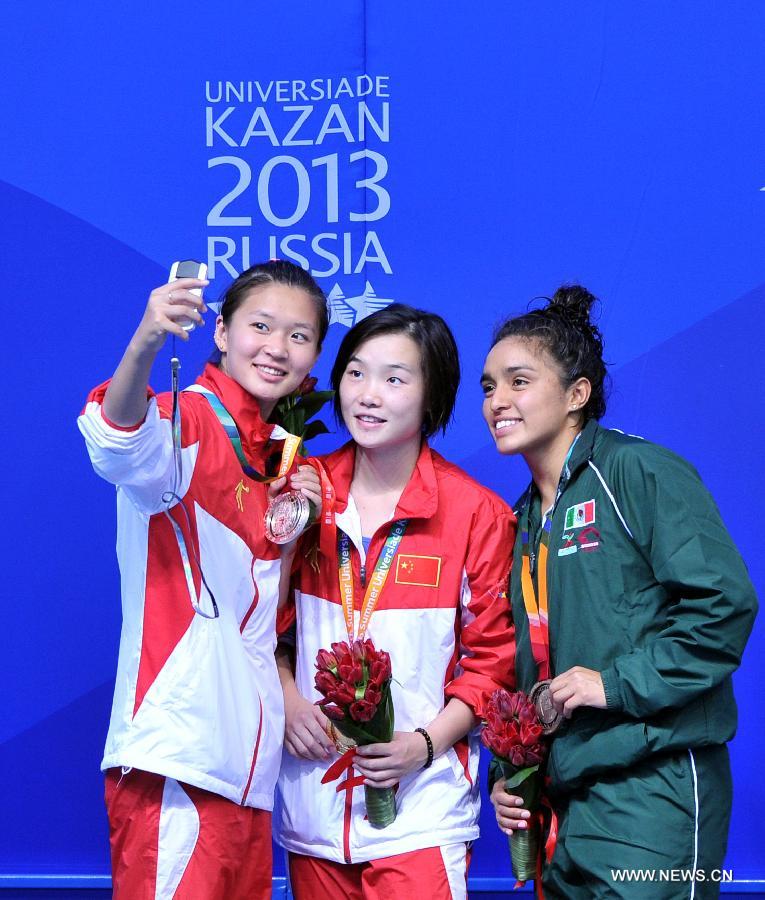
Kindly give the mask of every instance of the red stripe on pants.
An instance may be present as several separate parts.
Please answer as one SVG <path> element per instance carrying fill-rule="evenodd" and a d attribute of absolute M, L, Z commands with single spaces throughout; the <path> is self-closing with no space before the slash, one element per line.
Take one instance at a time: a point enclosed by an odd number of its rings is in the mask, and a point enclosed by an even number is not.
<path fill-rule="evenodd" d="M 389 900 L 393 898 L 414 898 L 427 896 L 428 900 L 454 900 L 440 847 L 431 847 L 361 863 L 345 864 L 319 858 L 289 853 L 289 862 L 291 889 L 296 900 Z M 465 872 L 460 874 L 466 882 L 470 851 L 466 851 Z"/>
<path fill-rule="evenodd" d="M 271 813 L 267 811 L 241 806 L 215 794 L 186 784 L 179 785 L 197 812 L 199 830 L 189 859 L 172 897 L 183 900 L 270 900 L 272 885 Z M 160 858 L 160 820 L 166 779 L 162 776 L 133 769 L 123 776 L 120 769 L 111 769 L 106 774 L 105 799 L 109 818 L 114 900 L 154 900 L 157 889 L 157 874 L 163 862 Z"/>

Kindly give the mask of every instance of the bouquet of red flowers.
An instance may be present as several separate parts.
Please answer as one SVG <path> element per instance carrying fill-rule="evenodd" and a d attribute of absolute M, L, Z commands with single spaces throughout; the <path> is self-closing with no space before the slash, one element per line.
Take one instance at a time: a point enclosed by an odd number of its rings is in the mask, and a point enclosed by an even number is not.
<path fill-rule="evenodd" d="M 339 732 L 359 746 L 392 740 L 394 727 L 394 713 L 390 687 L 392 672 L 389 653 L 376 650 L 371 640 L 355 640 L 350 644 L 343 642 L 333 643 L 330 651 L 322 649 L 317 653 L 315 683 L 316 689 L 324 698 L 317 703 Z M 375 788 L 365 785 L 365 796 L 368 820 L 373 827 L 384 828 L 396 819 L 395 794 L 393 788 Z"/>
<path fill-rule="evenodd" d="M 520 883 L 535 877 L 540 837 L 540 826 L 534 814 L 539 807 L 541 796 L 541 778 L 539 768 L 546 754 L 546 745 L 542 743 L 543 731 L 533 704 L 523 692 L 510 693 L 503 689 L 498 689 L 492 695 L 487 705 L 484 726 L 481 736 L 482 742 L 493 754 L 506 780 L 505 791 L 522 797 L 524 807 L 532 813 L 526 830 L 515 830 L 510 838 L 510 847 L 513 872 Z"/>

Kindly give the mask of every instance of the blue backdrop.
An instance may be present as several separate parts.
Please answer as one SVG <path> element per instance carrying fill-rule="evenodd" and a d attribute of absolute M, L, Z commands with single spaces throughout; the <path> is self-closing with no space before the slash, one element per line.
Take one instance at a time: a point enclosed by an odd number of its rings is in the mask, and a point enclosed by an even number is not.
<path fill-rule="evenodd" d="M 324 381 L 341 336 L 356 319 L 391 299 L 437 309 L 454 327 L 461 348 L 464 376 L 454 426 L 438 448 L 512 502 L 526 480 L 523 464 L 499 458 L 481 420 L 478 379 L 493 324 L 564 281 L 579 280 L 603 299 L 601 320 L 615 388 L 606 422 L 667 445 L 698 465 L 761 591 L 765 581 L 758 521 L 765 499 L 761 471 L 763 371 L 758 333 L 765 292 L 762 259 L 765 200 L 762 45 L 765 8 L 755 0 L 727 6 L 708 0 L 630 4 L 507 3 L 463 4 L 369 0 L 257 2 L 185 3 L 68 4 L 29 0 L 0 12 L 4 36 L 0 192 L 6 322 L 15 347 L 6 364 L 5 473 L 2 480 L 5 626 L 0 633 L 4 713 L 0 722 L 0 875 L 109 872 L 98 766 L 108 717 L 120 622 L 113 490 L 93 475 L 74 421 L 88 388 L 111 374 L 153 288 L 175 258 L 207 259 L 214 277 L 207 297 L 217 297 L 234 271 L 269 256 L 289 257 L 312 269 L 332 299 L 333 323 L 317 373 Z M 733 747 L 736 793 L 728 864 L 738 880 L 764 879 L 761 762 L 765 736 L 758 692 L 763 680 L 763 627 L 759 623 L 735 683 L 744 713 Z M 504 843 L 487 808 L 471 873 L 476 877 L 508 876 Z M 183 377 L 193 381 L 211 347 L 210 323 L 182 349 Z M 168 387 L 167 353 L 152 376 L 155 389 Z"/>

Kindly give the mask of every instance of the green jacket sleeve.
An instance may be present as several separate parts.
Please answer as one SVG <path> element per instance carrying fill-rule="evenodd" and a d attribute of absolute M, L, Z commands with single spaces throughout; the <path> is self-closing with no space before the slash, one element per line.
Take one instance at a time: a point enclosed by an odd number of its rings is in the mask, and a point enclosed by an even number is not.
<path fill-rule="evenodd" d="M 656 581 L 666 590 L 667 602 L 660 630 L 641 645 L 615 659 L 602 673 L 608 708 L 642 719 L 667 708 L 680 707 L 721 683 L 738 667 L 757 610 L 757 600 L 747 570 L 721 519 L 717 507 L 693 467 L 669 451 L 655 445 L 638 443 L 622 449 L 612 469 L 614 495 L 641 553 L 652 568 Z"/>

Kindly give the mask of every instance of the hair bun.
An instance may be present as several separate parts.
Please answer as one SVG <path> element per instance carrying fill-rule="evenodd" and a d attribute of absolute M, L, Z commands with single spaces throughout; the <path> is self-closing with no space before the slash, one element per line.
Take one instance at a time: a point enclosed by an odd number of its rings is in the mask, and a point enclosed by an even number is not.
<path fill-rule="evenodd" d="M 576 284 L 572 285 L 563 285 L 557 289 L 548 305 L 547 309 L 570 321 L 572 325 L 583 330 L 591 328 L 590 311 L 597 298 L 584 287 Z"/>
<path fill-rule="evenodd" d="M 536 298 L 533 302 L 545 299 L 547 304 L 541 307 L 530 304 L 527 313 L 507 319 L 494 333 L 492 348 L 507 338 L 514 337 L 537 342 L 550 356 L 558 369 L 562 384 L 569 387 L 582 377 L 588 379 L 593 390 L 581 413 L 583 422 L 593 419 L 599 419 L 605 414 L 607 373 L 603 355 L 603 338 L 597 326 L 590 320 L 590 312 L 597 298 L 579 284 L 563 285 L 556 290 L 552 298 Z"/>

